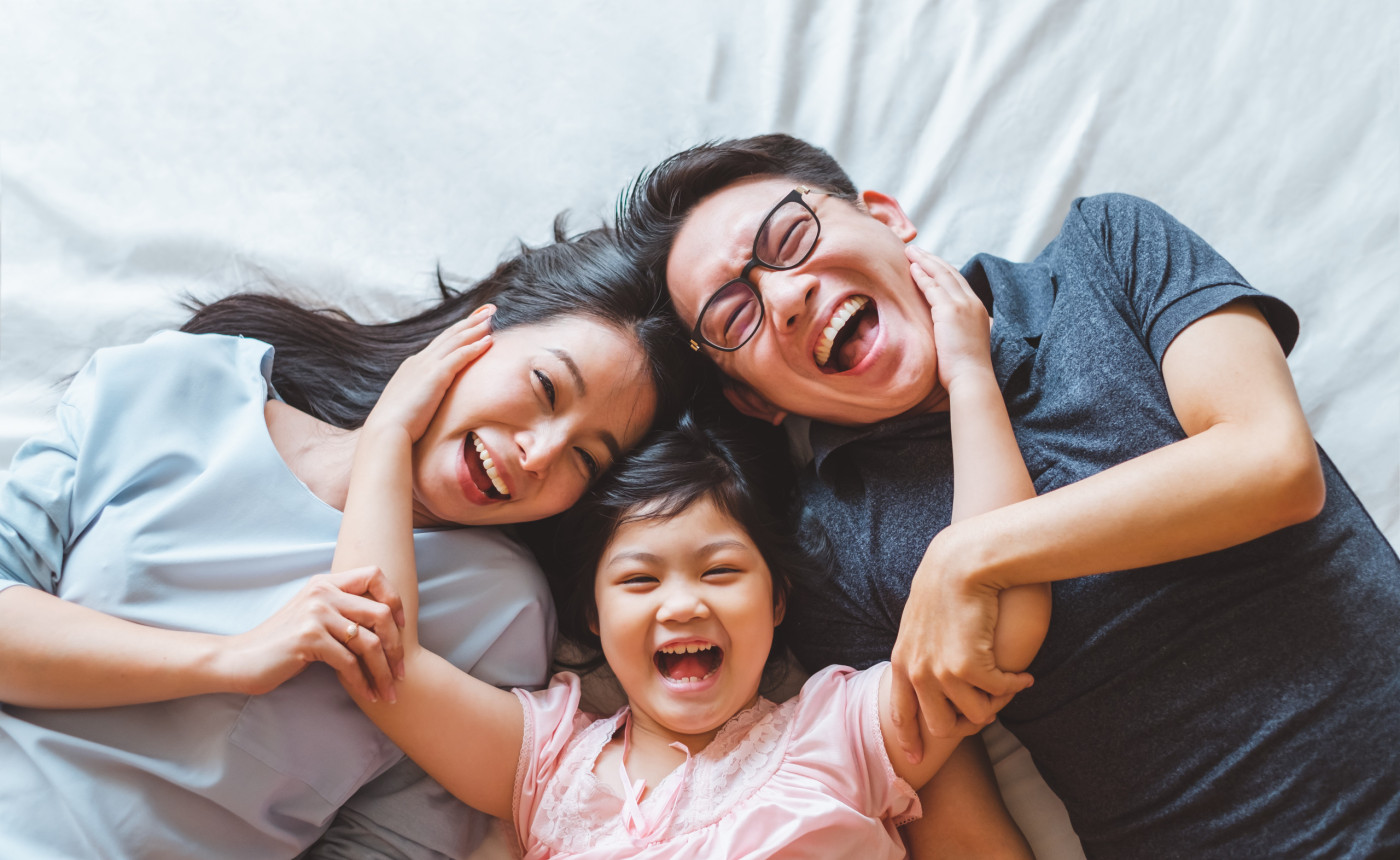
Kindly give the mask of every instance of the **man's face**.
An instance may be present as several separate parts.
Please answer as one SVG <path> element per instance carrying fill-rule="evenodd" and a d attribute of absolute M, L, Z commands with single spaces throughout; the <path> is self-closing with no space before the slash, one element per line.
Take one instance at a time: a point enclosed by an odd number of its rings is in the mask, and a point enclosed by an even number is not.
<path fill-rule="evenodd" d="M 700 346 L 728 377 L 742 384 L 733 401 L 746 413 L 773 420 L 788 412 L 838 424 L 869 424 L 927 405 L 937 389 L 937 366 L 930 309 L 913 281 L 903 246 L 916 232 L 894 199 L 869 191 L 862 197 L 869 211 L 847 201 L 813 192 L 803 198 L 820 220 L 821 234 L 810 256 L 797 267 L 779 272 L 755 266 L 748 277 L 762 295 L 765 312 L 761 325 L 746 344 L 733 353 Z M 700 201 L 677 233 L 667 265 L 668 289 L 681 318 L 689 329 L 713 293 L 740 273 L 750 259 L 759 225 L 778 202 L 799 184 L 784 177 L 764 176 L 741 180 Z"/>

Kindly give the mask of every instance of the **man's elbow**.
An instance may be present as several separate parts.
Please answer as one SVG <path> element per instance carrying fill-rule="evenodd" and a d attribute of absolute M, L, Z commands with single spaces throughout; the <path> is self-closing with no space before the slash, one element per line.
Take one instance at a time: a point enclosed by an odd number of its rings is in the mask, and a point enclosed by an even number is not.
<path fill-rule="evenodd" d="M 1321 512 L 1326 500 L 1326 484 L 1316 444 L 1310 435 L 1303 439 L 1295 439 L 1277 446 L 1269 459 L 1271 499 L 1269 509 L 1276 522 L 1274 530 L 1310 520 Z"/>

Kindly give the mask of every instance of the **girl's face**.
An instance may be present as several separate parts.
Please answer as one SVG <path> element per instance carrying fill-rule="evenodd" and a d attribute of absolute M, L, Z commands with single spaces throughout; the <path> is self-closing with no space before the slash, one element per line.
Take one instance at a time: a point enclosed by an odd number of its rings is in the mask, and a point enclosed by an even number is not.
<path fill-rule="evenodd" d="M 754 702 L 783 606 L 775 605 L 772 580 L 767 564 L 745 530 L 706 497 L 670 519 L 628 521 L 619 527 L 604 552 L 595 577 L 596 620 L 593 626 L 600 639 L 607 662 L 629 697 L 635 726 L 674 739 L 707 742 L 725 721 Z"/>
<path fill-rule="evenodd" d="M 632 335 L 584 316 L 570 316 L 542 324 L 518 325 L 494 334 L 491 348 L 457 377 L 423 436 L 413 448 L 415 526 L 451 524 L 482 525 L 532 521 L 561 512 L 577 501 L 589 483 L 646 432 L 654 415 L 656 397 L 642 350 Z"/>

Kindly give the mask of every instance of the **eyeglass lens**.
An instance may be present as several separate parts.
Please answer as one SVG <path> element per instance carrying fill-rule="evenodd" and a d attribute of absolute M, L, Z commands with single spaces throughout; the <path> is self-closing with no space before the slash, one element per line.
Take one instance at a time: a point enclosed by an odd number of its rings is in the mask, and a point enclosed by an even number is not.
<path fill-rule="evenodd" d="M 811 251 L 820 229 L 813 213 L 799 201 L 789 201 L 775 209 L 761 225 L 755 240 L 754 257 L 758 264 L 771 269 L 780 270 L 794 267 L 802 262 Z M 762 320 L 763 309 L 755 287 L 740 278 L 728 283 L 715 294 L 705 308 L 700 323 L 700 333 L 710 343 L 723 349 L 737 349 L 751 337 Z"/>

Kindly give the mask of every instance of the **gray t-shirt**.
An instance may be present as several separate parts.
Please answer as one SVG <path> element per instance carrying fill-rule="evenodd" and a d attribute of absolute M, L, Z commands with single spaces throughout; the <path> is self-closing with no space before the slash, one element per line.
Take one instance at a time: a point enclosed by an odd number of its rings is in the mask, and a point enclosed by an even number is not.
<path fill-rule="evenodd" d="M 1037 682 L 1000 713 L 1065 804 L 1089 857 L 1256 857 L 1371 856 L 1400 848 L 1400 560 L 1324 453 L 1327 501 L 1319 517 L 1233 548 L 1148 568 L 1083 577 L 1053 584 L 1053 614 L 1046 641 L 1031 668 Z M 1032 263 L 1016 264 L 983 254 L 971 259 L 963 273 L 994 310 L 993 361 L 1018 441 L 1039 494 L 1048 492 L 1185 437 L 1170 406 L 1159 365 L 1167 347 L 1186 325 L 1242 296 L 1255 300 L 1287 351 L 1297 338 L 1297 318 L 1284 303 L 1255 291 L 1217 252 L 1160 208 L 1125 194 L 1076 199 L 1059 235 Z M 951 520 L 952 451 L 945 414 L 899 418 L 861 429 L 813 425 L 814 464 L 803 478 L 804 531 L 827 544 L 837 565 L 829 580 L 798 591 L 787 623 L 794 650 L 809 670 L 831 662 L 866 666 L 890 656 L 912 576 L 930 539 Z"/>

